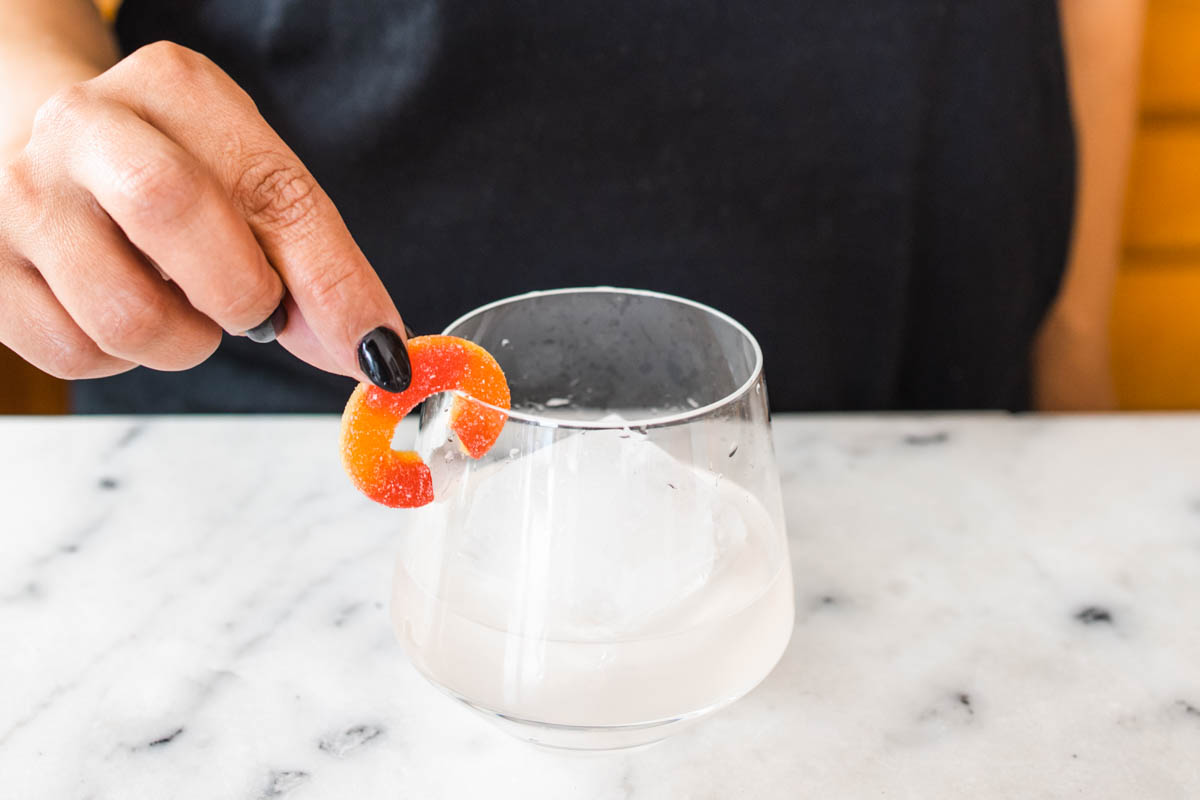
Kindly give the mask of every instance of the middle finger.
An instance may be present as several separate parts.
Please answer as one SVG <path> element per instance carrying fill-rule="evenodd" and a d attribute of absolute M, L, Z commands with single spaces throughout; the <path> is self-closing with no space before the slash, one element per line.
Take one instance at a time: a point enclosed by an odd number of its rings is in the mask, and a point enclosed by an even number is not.
<path fill-rule="evenodd" d="M 232 334 L 240 334 L 266 320 L 281 302 L 284 292 L 282 279 L 271 267 L 252 232 L 208 169 L 174 142 L 121 104 L 98 100 L 89 111 L 89 134 L 68 160 L 68 170 L 75 181 L 89 191 L 133 243 L 178 284 L 193 305 Z"/>
<path fill-rule="evenodd" d="M 221 334 L 219 326 L 192 307 L 178 287 L 163 279 L 131 245 L 115 225 L 83 192 L 76 202 L 68 202 L 43 224 L 43 229 L 19 245 L 76 323 L 107 354 L 165 371 L 187 369 L 206 359 L 219 345 Z"/>

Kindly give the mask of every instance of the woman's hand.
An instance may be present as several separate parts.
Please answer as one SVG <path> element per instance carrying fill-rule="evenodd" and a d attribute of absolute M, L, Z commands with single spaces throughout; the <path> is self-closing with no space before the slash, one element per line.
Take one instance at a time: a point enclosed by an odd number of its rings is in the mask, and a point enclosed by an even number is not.
<path fill-rule="evenodd" d="M 1035 340 L 1033 354 L 1033 392 L 1034 408 L 1043 411 L 1067 412 L 1090 411 L 1116 411 L 1118 406 L 1109 362 L 1110 352 L 1106 319 L 1099 315 L 1084 321 L 1070 319 L 1066 312 L 1056 308 L 1045 319 Z"/>
<path fill-rule="evenodd" d="M 1117 407 L 1110 366 L 1109 321 L 1120 254 L 1121 223 L 1127 171 L 1136 121 L 1138 73 L 1146 0 L 1059 0 L 1079 153 L 1075 225 L 1067 268 L 1058 297 L 1042 325 L 1033 350 L 1034 407 L 1046 411 L 1107 411 Z"/>
<path fill-rule="evenodd" d="M 302 163 L 263 120 L 248 95 L 206 57 L 164 41 L 140 49 L 99 76 L 58 93 L 39 109 L 29 144 L 0 171 L 0 341 L 51 375 L 72 379 L 113 375 L 139 364 L 162 370 L 185 370 L 212 355 L 224 331 L 237 335 L 256 328 L 269 339 L 273 326 L 283 347 L 319 368 L 370 381 L 396 392 L 408 384 L 401 317 L 331 202 Z"/>

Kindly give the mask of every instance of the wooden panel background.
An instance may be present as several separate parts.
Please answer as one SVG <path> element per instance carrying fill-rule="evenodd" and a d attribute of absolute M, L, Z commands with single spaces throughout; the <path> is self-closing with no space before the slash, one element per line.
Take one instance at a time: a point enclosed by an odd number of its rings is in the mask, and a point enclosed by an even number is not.
<path fill-rule="evenodd" d="M 1142 107 L 1153 114 L 1176 113 L 1195 115 L 1200 108 L 1200 4 L 1194 0 L 1149 0 L 1149 11 L 1146 23 L 1146 44 L 1143 63 Z"/>
<path fill-rule="evenodd" d="M 65 413 L 67 409 L 67 399 L 66 384 L 45 375 L 29 365 L 6 348 L 0 345 L 0 414 L 54 414 Z"/>
<path fill-rule="evenodd" d="M 1141 89 L 1141 121 L 1133 158 L 1124 227 L 1125 255 L 1113 309 L 1113 366 L 1121 406 L 1130 409 L 1200 409 L 1200 0 L 1149 0 Z"/>
<path fill-rule="evenodd" d="M 1200 119 L 1147 116 L 1141 123 L 1133 155 L 1133 165 L 1129 180 L 1124 239 L 1128 265 L 1133 268 L 1147 260 L 1155 261 L 1200 255 Z"/>
<path fill-rule="evenodd" d="M 1114 322 L 1119 334 L 1114 339 L 1114 363 L 1120 366 L 1117 371 L 1123 404 L 1128 407 L 1159 409 L 1200 407 L 1200 324 L 1196 315 L 1200 312 L 1200 261 L 1134 260 L 1128 262 L 1121 278 Z"/>
<path fill-rule="evenodd" d="M 1125 256 L 1113 310 L 1113 367 L 1122 407 L 1132 409 L 1200 408 L 1200 0 L 1149 0 L 1143 73 L 1141 125 L 1134 154 L 1125 224 Z M 36 372 L 0 346 L 0 413 L 61 413 L 66 410 L 66 392 L 62 383 Z M 109 18 L 121 0 L 95 0 Z"/>

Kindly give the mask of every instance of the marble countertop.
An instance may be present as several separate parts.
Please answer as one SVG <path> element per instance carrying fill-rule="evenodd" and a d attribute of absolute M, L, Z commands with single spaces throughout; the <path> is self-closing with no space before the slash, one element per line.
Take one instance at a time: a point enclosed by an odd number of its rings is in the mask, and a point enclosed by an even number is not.
<path fill-rule="evenodd" d="M 697 727 L 646 751 L 604 756 L 563 756 L 517 742 L 428 686 L 409 666 L 389 627 L 385 604 L 404 515 L 371 505 L 348 487 L 335 454 L 337 423 L 334 418 L 265 418 L 9 420 L 0 422 L 0 797 L 26 800 L 439 798 L 1183 798 L 1200 796 L 1200 417 L 1057 418 L 968 415 L 901 417 L 777 417 L 775 426 L 796 582 L 797 625 L 778 669 L 746 699 Z"/>

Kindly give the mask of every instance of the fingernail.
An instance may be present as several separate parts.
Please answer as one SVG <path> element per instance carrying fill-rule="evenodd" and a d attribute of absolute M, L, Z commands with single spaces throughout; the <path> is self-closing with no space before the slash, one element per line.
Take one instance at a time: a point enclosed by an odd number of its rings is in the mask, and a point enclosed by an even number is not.
<path fill-rule="evenodd" d="M 265 321 L 247 331 L 243 334 L 252 341 L 258 343 L 268 343 L 274 341 L 287 324 L 288 314 L 285 306 L 282 302 Z"/>
<path fill-rule="evenodd" d="M 381 326 L 374 329 L 364 336 L 358 345 L 357 352 L 358 363 L 363 372 L 376 386 L 390 392 L 401 392 L 411 384 L 411 365 L 409 356 L 403 342 L 397 334 L 389 328 Z"/>
<path fill-rule="evenodd" d="M 416 335 L 414 331 L 405 323 L 404 328 L 407 340 L 408 339 L 414 338 Z"/>

